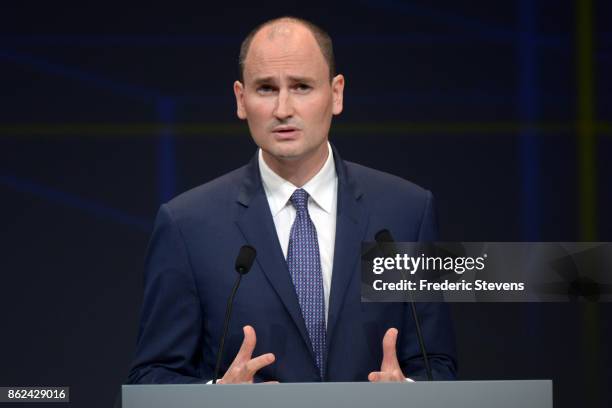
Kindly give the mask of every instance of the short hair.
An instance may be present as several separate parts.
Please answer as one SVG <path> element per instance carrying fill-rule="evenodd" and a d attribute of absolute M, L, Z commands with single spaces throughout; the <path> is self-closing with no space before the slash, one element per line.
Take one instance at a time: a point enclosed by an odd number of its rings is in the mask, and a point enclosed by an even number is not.
<path fill-rule="evenodd" d="M 332 40 L 327 32 L 315 24 L 311 22 L 301 18 L 290 16 L 284 16 L 263 22 L 252 30 L 243 41 L 240 48 L 239 61 L 239 78 L 242 83 L 244 80 L 244 75 L 245 61 L 252 41 L 255 35 L 262 29 L 266 27 L 282 21 L 292 22 L 303 25 L 312 33 L 328 65 L 330 80 L 331 81 L 335 75 L 335 61 Z"/>

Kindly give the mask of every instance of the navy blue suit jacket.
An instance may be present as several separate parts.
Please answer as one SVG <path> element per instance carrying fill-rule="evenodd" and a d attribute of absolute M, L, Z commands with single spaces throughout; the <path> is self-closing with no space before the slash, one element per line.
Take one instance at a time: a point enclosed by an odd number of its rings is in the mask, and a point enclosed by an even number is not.
<path fill-rule="evenodd" d="M 231 363 L 243 340 L 242 326 L 249 324 L 255 328 L 257 344 L 253 357 L 270 351 L 277 357 L 275 362 L 257 373 L 256 381 L 277 380 L 281 382 L 366 381 L 370 371 L 379 371 L 382 358 L 382 339 L 387 329 L 395 327 L 399 330 L 397 353 L 404 375 L 418 379 L 426 376 L 408 303 L 362 303 L 360 295 L 360 254 L 362 241 L 373 241 L 375 233 L 384 228 L 389 229 L 397 241 L 436 240 L 436 226 L 432 193 L 403 179 L 353 163 L 343 161 L 333 150 L 338 180 L 337 227 L 328 319 L 326 378 L 320 378 L 298 301 L 277 235 L 260 176 L 257 155 L 245 166 L 179 196 L 160 208 L 146 258 L 144 302 L 141 317 L 135 360 L 128 378 L 128 383 L 188 383 L 205 382 L 212 379 L 227 299 L 236 278 L 234 262 L 240 247 L 248 243 L 257 249 L 257 258 L 251 270 L 244 278 L 236 295 L 221 370 L 221 376 Z M 416 305 L 435 379 L 454 379 L 456 368 L 453 332 L 447 305 L 434 303 Z"/>

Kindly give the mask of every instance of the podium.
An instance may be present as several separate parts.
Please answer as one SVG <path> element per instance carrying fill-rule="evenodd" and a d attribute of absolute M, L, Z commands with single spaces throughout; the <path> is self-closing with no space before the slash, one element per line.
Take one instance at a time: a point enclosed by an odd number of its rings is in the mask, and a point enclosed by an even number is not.
<path fill-rule="evenodd" d="M 552 380 L 519 380 L 515 381 L 453 381 L 402 383 L 309 383 L 216 385 L 198 384 L 128 385 L 122 385 L 122 408 L 190 408 L 237 407 L 246 406 L 250 408 L 314 408 L 332 407 L 369 408 L 408 408 L 412 407 L 425 408 L 477 408 L 484 407 L 507 408 L 552 408 Z"/>

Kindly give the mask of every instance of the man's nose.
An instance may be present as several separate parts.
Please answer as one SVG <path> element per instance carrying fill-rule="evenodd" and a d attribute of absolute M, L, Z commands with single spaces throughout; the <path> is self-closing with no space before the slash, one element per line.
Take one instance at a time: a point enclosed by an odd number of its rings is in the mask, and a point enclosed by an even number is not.
<path fill-rule="evenodd" d="M 286 90 L 281 89 L 278 94 L 276 106 L 274 114 L 277 119 L 285 119 L 292 116 L 294 112 L 290 93 Z"/>

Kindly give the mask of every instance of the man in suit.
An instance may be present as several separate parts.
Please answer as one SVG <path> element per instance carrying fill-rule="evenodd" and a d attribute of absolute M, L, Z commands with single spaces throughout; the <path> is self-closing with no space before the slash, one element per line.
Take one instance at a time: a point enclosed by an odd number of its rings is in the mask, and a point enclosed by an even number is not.
<path fill-rule="evenodd" d="M 257 249 L 256 261 L 237 292 L 221 370 L 221 383 L 344 381 L 402 381 L 426 377 L 409 305 L 401 303 L 362 303 L 360 295 L 360 242 L 373 240 L 376 232 L 388 228 L 399 241 L 435 240 L 436 228 L 432 193 L 400 178 L 342 160 L 328 140 L 332 116 L 342 113 L 344 76 L 335 75 L 331 40 L 325 32 L 305 20 L 282 17 L 262 24 L 246 38 L 240 50 L 241 79 L 234 83 L 238 118 L 247 120 L 251 135 L 260 149 L 248 165 L 180 195 L 160 208 L 146 259 L 145 292 L 135 361 L 129 376 L 129 383 L 206 383 L 212 378 L 224 319 L 226 301 L 236 277 L 232 267 L 240 246 L 248 244 Z M 417 307 L 434 379 L 454 379 L 456 368 L 454 342 L 448 309 L 444 304 L 418 304 Z"/>

